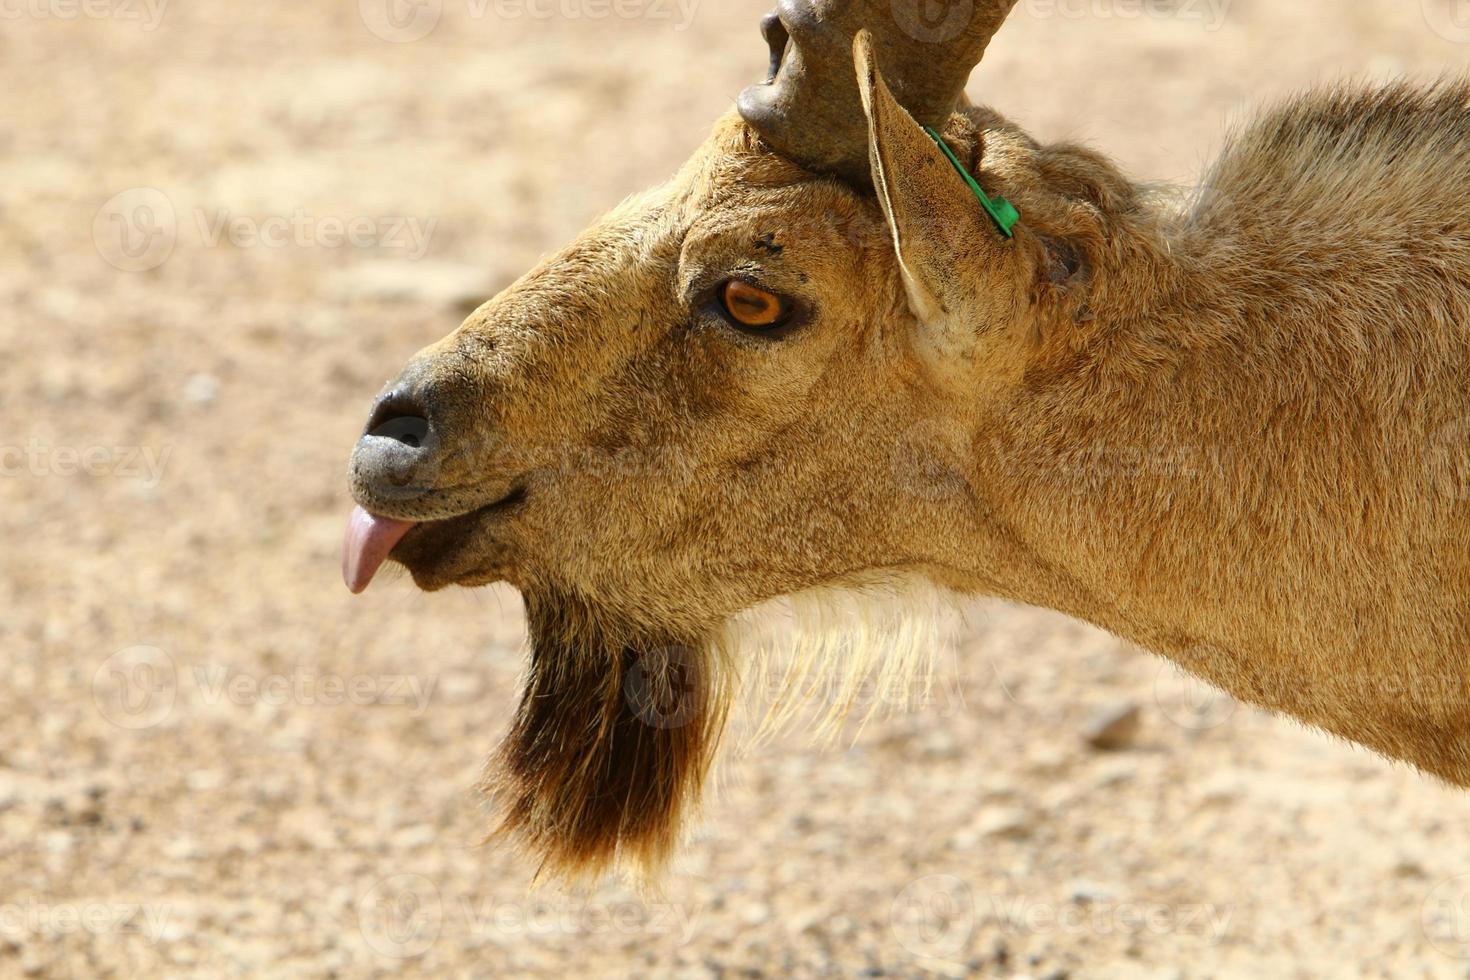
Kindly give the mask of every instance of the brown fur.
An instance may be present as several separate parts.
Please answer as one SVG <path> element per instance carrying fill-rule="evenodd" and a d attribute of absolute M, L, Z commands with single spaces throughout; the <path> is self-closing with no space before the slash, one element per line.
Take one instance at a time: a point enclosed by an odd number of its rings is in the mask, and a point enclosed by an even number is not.
<path fill-rule="evenodd" d="M 1188 207 L 1160 199 L 1085 147 L 1039 144 L 987 108 L 957 112 L 945 135 L 991 193 L 1007 196 L 1023 214 L 1014 241 L 999 237 L 961 181 L 859 57 L 881 192 L 876 200 L 773 156 L 731 115 L 672 182 L 624 204 L 413 361 L 447 444 L 434 491 L 407 502 L 358 481 L 358 501 L 385 515 L 425 521 L 393 553 L 425 588 L 508 580 L 525 593 L 534 650 L 526 696 L 491 778 L 509 829 L 558 871 L 599 870 L 616 857 L 657 865 L 698 796 L 733 688 L 738 652 L 714 641 L 736 614 L 780 595 L 912 580 L 1059 609 L 1153 649 L 1247 701 L 1280 711 L 1470 786 L 1470 195 L 1470 90 L 1464 82 L 1313 92 L 1272 111 L 1237 132 Z M 805 320 L 779 341 L 743 335 L 706 311 L 709 289 L 737 273 L 800 299 Z M 699 679 L 690 723 L 651 727 L 627 693 L 629 672 L 642 661 L 655 689 L 682 670 Z M 514 506 L 482 510 L 513 487 L 522 493 Z"/>
<path fill-rule="evenodd" d="M 621 628 L 574 596 L 532 594 L 526 600 L 534 644 L 525 695 L 498 759 L 486 775 L 485 788 L 503 812 L 502 830 L 516 836 L 554 872 L 601 871 L 622 857 L 635 866 L 659 866 L 670 853 L 683 818 L 697 800 L 722 730 L 727 702 L 708 640 L 682 641 L 650 634 L 637 627 Z"/>

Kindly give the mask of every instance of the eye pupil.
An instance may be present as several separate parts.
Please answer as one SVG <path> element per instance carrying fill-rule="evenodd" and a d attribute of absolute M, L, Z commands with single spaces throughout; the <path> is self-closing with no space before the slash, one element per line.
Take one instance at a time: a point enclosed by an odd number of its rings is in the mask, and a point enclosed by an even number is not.
<path fill-rule="evenodd" d="M 731 317 L 743 325 L 757 327 L 774 326 L 785 314 L 785 305 L 779 296 L 740 280 L 730 280 L 723 289 L 724 304 Z"/>

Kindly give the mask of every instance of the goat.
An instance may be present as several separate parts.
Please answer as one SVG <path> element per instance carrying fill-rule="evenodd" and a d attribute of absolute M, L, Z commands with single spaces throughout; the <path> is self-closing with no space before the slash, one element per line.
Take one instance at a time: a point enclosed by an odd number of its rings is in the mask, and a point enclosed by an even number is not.
<path fill-rule="evenodd" d="M 1460 785 L 1470 785 L 1470 214 L 1470 83 L 1316 90 L 1265 112 L 1233 135 L 1191 204 L 1163 201 L 1084 146 L 1040 144 L 996 112 L 967 103 L 963 85 L 1015 0 L 950 4 L 942 21 L 923 20 L 910 0 L 783 0 L 764 26 L 773 66 L 670 182 L 627 201 L 415 357 L 379 398 L 350 463 L 354 510 L 343 558 L 349 587 L 361 592 L 386 558 L 405 566 L 422 589 L 509 581 L 524 597 L 532 648 L 525 697 L 485 782 L 509 831 L 556 873 L 597 873 L 617 864 L 657 870 L 697 801 L 743 665 L 743 612 L 778 597 L 928 585 L 1057 609 L 1159 653 L 1243 700 L 1292 716 Z"/>

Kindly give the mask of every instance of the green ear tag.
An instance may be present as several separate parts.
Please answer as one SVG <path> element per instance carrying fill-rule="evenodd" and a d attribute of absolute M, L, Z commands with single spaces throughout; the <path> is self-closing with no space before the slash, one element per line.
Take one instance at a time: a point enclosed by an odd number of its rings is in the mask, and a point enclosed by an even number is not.
<path fill-rule="evenodd" d="M 992 199 L 987 196 L 977 181 L 965 168 L 954 153 L 935 130 L 926 126 L 924 130 L 938 145 L 956 170 L 968 185 L 997 226 L 1001 233 L 1008 238 L 1013 237 L 1012 229 L 1020 219 L 1019 213 L 1013 205 L 1003 198 Z"/>

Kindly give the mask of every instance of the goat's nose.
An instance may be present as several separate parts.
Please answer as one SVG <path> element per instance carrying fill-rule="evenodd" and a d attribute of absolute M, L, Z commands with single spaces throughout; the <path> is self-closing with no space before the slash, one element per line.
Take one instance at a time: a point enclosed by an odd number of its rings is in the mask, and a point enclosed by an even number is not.
<path fill-rule="evenodd" d="M 422 449 L 428 441 L 431 431 L 427 408 L 419 398 L 400 390 L 395 390 L 381 397 L 376 404 L 368 423 L 366 433 L 368 437 L 392 439 L 411 449 Z"/>
<path fill-rule="evenodd" d="M 401 386 L 383 395 L 374 406 L 364 433 L 354 453 L 352 465 L 354 480 L 376 497 L 397 496 L 412 497 L 432 489 L 436 481 L 440 447 L 430 402 L 411 387 Z"/>

